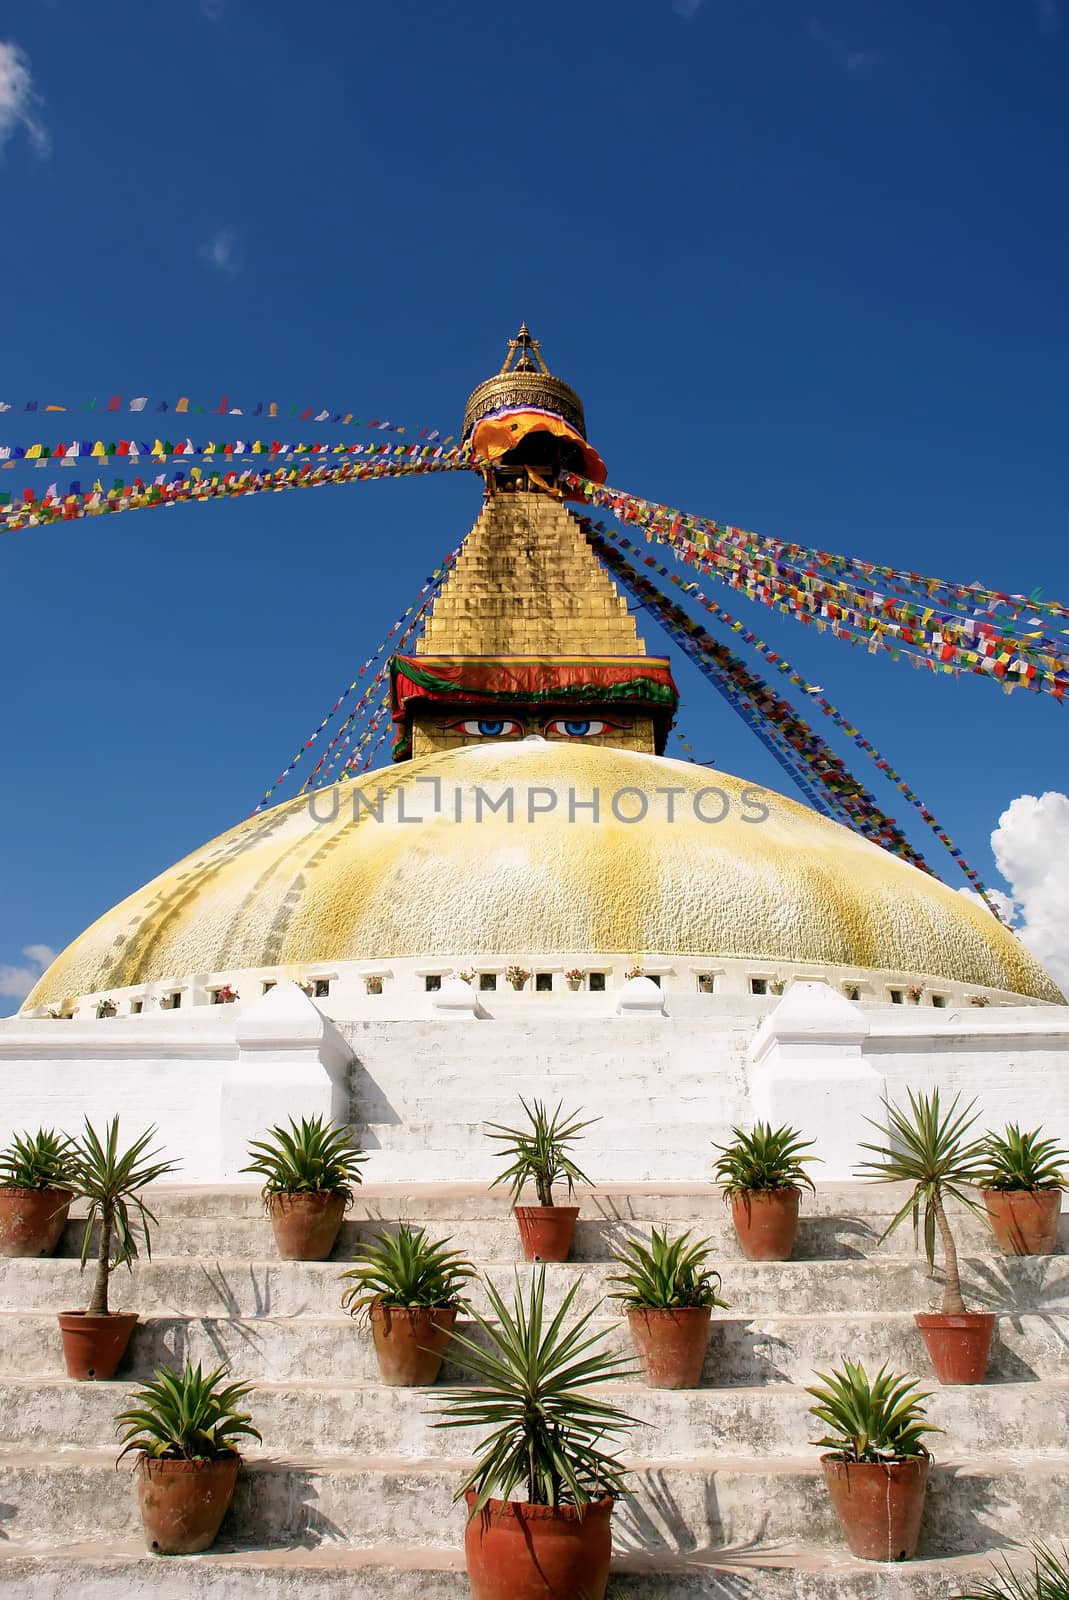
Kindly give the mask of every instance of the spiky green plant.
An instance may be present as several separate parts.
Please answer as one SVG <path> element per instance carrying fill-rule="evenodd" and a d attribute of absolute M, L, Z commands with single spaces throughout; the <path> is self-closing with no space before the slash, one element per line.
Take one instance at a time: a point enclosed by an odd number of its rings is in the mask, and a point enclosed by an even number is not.
<path fill-rule="evenodd" d="M 528 1128 L 513 1128 L 499 1124 L 486 1124 L 488 1136 L 502 1145 L 502 1154 L 510 1158 L 510 1164 L 490 1185 L 508 1184 L 512 1200 L 518 1201 L 527 1182 L 535 1184 L 539 1205 L 550 1206 L 554 1205 L 552 1187 L 555 1182 L 564 1180 L 571 1196 L 577 1183 L 591 1184 L 591 1180 L 574 1164 L 568 1153 L 582 1130 L 601 1118 L 579 1120 L 579 1112 L 563 1114 L 561 1101 L 551 1116 L 542 1102 L 535 1100 L 530 1107 L 522 1097 L 520 1102 L 529 1122 Z"/>
<path fill-rule="evenodd" d="M 1060 1556 L 1052 1547 L 1041 1541 L 1029 1545 L 1033 1565 L 1030 1571 L 1017 1571 L 1005 1556 L 995 1562 L 991 1576 L 978 1581 L 977 1586 L 959 1593 L 958 1600 L 1069 1600 L 1069 1548 L 1062 1544 Z"/>
<path fill-rule="evenodd" d="M 264 1179 L 262 1198 L 267 1209 L 273 1195 L 313 1192 L 344 1196 L 347 1208 L 352 1202 L 352 1186 L 361 1182 L 360 1167 L 367 1161 L 367 1155 L 353 1137 L 349 1127 L 326 1122 L 318 1115 L 312 1119 L 290 1120 L 288 1129 L 281 1126 L 270 1127 L 266 1141 L 250 1141 L 249 1154 L 253 1159 L 242 1171 L 256 1174 Z"/>
<path fill-rule="evenodd" d="M 816 1373 L 819 1382 L 805 1390 L 818 1401 L 809 1412 L 832 1431 L 812 1443 L 829 1450 L 844 1462 L 881 1462 L 928 1455 L 923 1436 L 941 1430 L 927 1422 L 923 1402 L 931 1397 L 912 1379 L 889 1372 L 885 1363 L 871 1381 L 863 1365 L 844 1359 L 841 1367 L 828 1374 Z"/>
<path fill-rule="evenodd" d="M 624 1470 L 616 1457 L 601 1448 L 603 1442 L 627 1433 L 636 1421 L 610 1402 L 598 1399 L 589 1391 L 604 1382 L 634 1375 L 624 1359 L 598 1348 L 607 1332 L 588 1330 L 596 1307 L 569 1326 L 568 1319 L 582 1279 L 576 1279 L 551 1321 L 545 1314 L 545 1268 L 537 1268 L 524 1291 L 517 1273 L 511 1310 L 492 1283 L 485 1284 L 494 1320 L 490 1321 L 475 1313 L 486 1346 L 454 1331 L 450 1337 L 452 1359 L 475 1378 L 480 1386 L 453 1390 L 436 1411 L 447 1420 L 434 1424 L 437 1428 L 478 1427 L 492 1430 L 475 1450 L 476 1464 L 454 1497 L 460 1499 L 470 1489 L 475 1492 L 474 1515 L 493 1497 L 507 1502 L 520 1487 L 528 1504 L 583 1506 L 607 1494 L 625 1494 Z"/>
<path fill-rule="evenodd" d="M 430 1241 L 423 1228 L 413 1229 L 402 1223 L 396 1233 L 382 1232 L 375 1242 L 360 1246 L 354 1258 L 356 1264 L 341 1275 L 343 1281 L 350 1280 L 352 1285 L 343 1292 L 342 1305 L 353 1317 L 375 1305 L 397 1307 L 435 1307 L 459 1304 L 466 1281 L 477 1276 L 475 1268 L 459 1252 L 446 1249 L 451 1240 Z"/>
<path fill-rule="evenodd" d="M 133 1395 L 133 1404 L 115 1417 L 122 1444 L 119 1459 L 134 1450 L 157 1459 L 180 1460 L 218 1459 L 238 1453 L 234 1439 L 247 1435 L 262 1441 L 261 1433 L 251 1425 L 251 1414 L 237 1408 L 239 1402 L 253 1390 L 249 1383 L 222 1384 L 230 1369 L 225 1363 L 205 1375 L 199 1362 L 195 1368 L 187 1361 L 182 1373 L 166 1364 L 157 1370 L 152 1381 Z"/>
<path fill-rule="evenodd" d="M 1069 1162 L 1069 1151 L 1059 1147 L 1056 1140 L 1041 1138 L 1042 1127 L 1023 1133 L 1016 1124 L 1007 1124 L 1002 1135 L 988 1131 L 982 1142 L 982 1169 L 979 1180 L 982 1187 L 1003 1191 L 1055 1190 L 1067 1186 L 1064 1169 Z"/>
<path fill-rule="evenodd" d="M 669 1242 L 666 1228 L 653 1228 L 649 1248 L 634 1240 L 627 1242 L 612 1260 L 624 1270 L 608 1280 L 621 1288 L 611 1296 L 630 1309 L 667 1309 L 697 1307 L 727 1308 L 728 1303 L 719 1298 L 721 1275 L 707 1265 L 710 1252 L 708 1238 L 692 1242 L 689 1231 Z"/>
<path fill-rule="evenodd" d="M 807 1187 L 812 1191 L 815 1187 L 804 1166 L 820 1158 L 800 1154 L 816 1141 L 803 1139 L 800 1131 L 788 1125 L 773 1130 L 771 1123 L 757 1122 L 749 1132 L 736 1126 L 732 1127 L 733 1141 L 725 1146 L 714 1143 L 713 1148 L 721 1152 L 714 1164 L 714 1177 L 723 1187 L 726 1201 L 745 1192 Z"/>
<path fill-rule="evenodd" d="M 69 1164 L 71 1141 L 68 1136 L 54 1130 L 40 1128 L 34 1135 L 25 1130 L 21 1135 L 14 1135 L 10 1143 L 0 1154 L 0 1186 L 28 1189 L 69 1188 Z"/>
<path fill-rule="evenodd" d="M 111 1269 L 122 1263 L 132 1270 L 132 1263 L 139 1253 L 138 1234 L 151 1259 L 150 1223 L 158 1221 L 139 1191 L 177 1170 L 179 1162 L 156 1160 L 160 1152 L 147 1150 L 158 1130 L 153 1124 L 124 1151 L 119 1151 L 119 1116 L 113 1117 L 101 1139 L 87 1118 L 82 1136 L 72 1142 L 68 1156 L 67 1185 L 75 1197 L 88 1201 L 80 1258 L 83 1271 L 89 1258 L 94 1226 L 99 1224 L 96 1275 L 88 1312 L 92 1315 L 109 1315 L 108 1293 Z"/>
<path fill-rule="evenodd" d="M 884 1240 L 910 1215 L 917 1241 L 922 1207 L 924 1249 L 931 1270 L 935 1264 L 935 1238 L 938 1229 L 944 1252 L 944 1289 L 940 1312 L 945 1315 L 964 1314 L 965 1308 L 961 1293 L 957 1249 L 945 1212 L 946 1199 L 954 1199 L 986 1223 L 985 1212 L 965 1190 L 981 1180 L 983 1142 L 970 1134 L 978 1118 L 971 1103 L 959 1112 L 959 1094 L 944 1114 L 938 1089 L 927 1095 L 907 1090 L 910 1106 L 909 1114 L 885 1100 L 887 1128 L 867 1118 L 880 1132 L 889 1134 L 888 1144 L 862 1143 L 861 1148 L 872 1152 L 878 1159 L 861 1163 L 858 1172 L 882 1182 L 904 1182 L 913 1185 L 913 1192 L 880 1237 Z"/>

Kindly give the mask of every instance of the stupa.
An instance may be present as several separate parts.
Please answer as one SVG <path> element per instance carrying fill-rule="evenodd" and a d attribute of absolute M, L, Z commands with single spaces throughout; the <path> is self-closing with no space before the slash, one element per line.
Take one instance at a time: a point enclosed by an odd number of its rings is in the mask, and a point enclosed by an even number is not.
<path fill-rule="evenodd" d="M 256 815 L 200 848 L 107 912 L 58 957 L 29 996 L 17 1021 L 0 1025 L 0 1067 L 13 1030 L 42 1051 L 84 1025 L 111 1053 L 125 1039 L 137 1058 L 181 1055 L 178 1034 L 235 1029 L 262 1010 L 269 1019 L 300 986 L 347 1049 L 360 1031 L 401 1052 L 447 1020 L 470 1019 L 481 1048 L 501 1048 L 483 1023 L 520 1027 L 509 1048 L 520 1077 L 584 1074 L 567 1052 L 611 1017 L 658 1019 L 661 1045 L 684 1058 L 700 1038 L 712 1095 L 721 1121 L 746 1114 L 746 1090 L 733 1077 L 756 1031 L 810 999 L 808 1029 L 861 1040 L 885 1017 L 898 1037 L 907 1022 L 947 1039 L 950 1027 L 1025 1019 L 1030 1038 L 1065 1027 L 1060 991 L 1016 937 L 984 908 L 857 834 L 774 792 L 663 754 L 678 699 L 668 658 L 652 654 L 556 485 L 562 468 L 604 482 L 605 465 L 588 440 L 580 397 L 548 370 L 537 341 L 522 326 L 500 370 L 472 392 L 463 431 L 484 464 L 484 504 L 414 648 L 392 661 L 393 764 Z M 656 1097 L 671 1102 L 674 1066 L 667 1057 L 654 1072 Z M 624 1033 L 615 1047 L 634 1062 L 638 1035 Z M 449 1161 L 442 1125 L 434 1133 L 443 1168 Z M 419 1043 L 416 1060 L 441 1048 Z"/>

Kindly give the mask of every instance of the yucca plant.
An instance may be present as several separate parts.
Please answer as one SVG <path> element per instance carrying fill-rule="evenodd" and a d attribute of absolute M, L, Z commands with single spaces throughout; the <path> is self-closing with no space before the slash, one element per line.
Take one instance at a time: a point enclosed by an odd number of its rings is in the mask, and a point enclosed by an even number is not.
<path fill-rule="evenodd" d="M 310 1119 L 302 1118 L 299 1124 L 290 1118 L 288 1129 L 278 1125 L 270 1128 L 267 1140 L 250 1142 L 249 1152 L 253 1159 L 242 1171 L 254 1173 L 263 1178 L 262 1197 L 267 1208 L 273 1195 L 304 1193 L 322 1193 L 345 1197 L 347 1207 L 352 1201 L 352 1186 L 361 1182 L 360 1169 L 368 1157 L 353 1136 L 349 1127 L 325 1122 L 321 1115 Z"/>
<path fill-rule="evenodd" d="M 666 1228 L 659 1230 L 653 1227 L 649 1249 L 637 1241 L 628 1241 L 612 1260 L 624 1270 L 610 1278 L 610 1283 L 621 1287 L 611 1296 L 630 1309 L 676 1309 L 696 1307 L 727 1308 L 728 1303 L 719 1298 L 721 1275 L 707 1265 L 710 1252 L 708 1238 L 692 1242 L 689 1231 L 669 1241 Z"/>
<path fill-rule="evenodd" d="M 31 1190 L 70 1187 L 69 1164 L 72 1145 L 68 1136 L 51 1129 L 40 1128 L 33 1136 L 27 1131 L 13 1137 L 10 1144 L 0 1154 L 0 1186 Z"/>
<path fill-rule="evenodd" d="M 214 1460 L 239 1453 L 235 1440 L 245 1435 L 261 1441 L 261 1433 L 251 1425 L 251 1416 L 238 1405 L 253 1388 L 247 1383 L 223 1384 L 230 1371 L 225 1363 L 204 1375 L 200 1363 L 194 1368 L 188 1361 L 181 1372 L 166 1365 L 157 1370 L 152 1381 L 132 1396 L 133 1404 L 115 1417 L 122 1444 L 119 1459 L 133 1450 L 158 1460 Z"/>
<path fill-rule="evenodd" d="M 424 1228 L 414 1229 L 402 1223 L 395 1234 L 387 1232 L 380 1234 L 375 1242 L 359 1247 L 354 1258 L 356 1264 L 340 1276 L 352 1284 L 343 1292 L 342 1305 L 353 1317 L 375 1305 L 395 1307 L 437 1307 L 460 1304 L 462 1291 L 467 1280 L 477 1276 L 475 1268 L 459 1252 L 446 1249 L 451 1240 L 430 1241 Z"/>
<path fill-rule="evenodd" d="M 819 1158 L 801 1154 L 816 1141 L 804 1139 L 799 1130 L 787 1125 L 774 1130 L 771 1123 L 757 1122 L 749 1132 L 736 1126 L 732 1127 L 733 1141 L 726 1145 L 712 1145 L 720 1154 L 714 1164 L 714 1177 L 723 1187 L 725 1200 L 752 1191 L 765 1191 L 804 1187 L 814 1191 L 815 1186 L 805 1170 L 805 1165 Z"/>
<path fill-rule="evenodd" d="M 959 1593 L 958 1600 L 1069 1600 L 1069 1549 L 1063 1543 L 1060 1554 L 1042 1541 L 1029 1546 L 1032 1559 L 1031 1570 L 1015 1570 L 1006 1557 L 995 1563 L 991 1576 L 978 1581 L 977 1585 Z"/>
<path fill-rule="evenodd" d="M 818 1402 L 809 1411 L 831 1431 L 813 1444 L 832 1451 L 837 1459 L 851 1463 L 880 1463 L 928 1455 L 923 1436 L 941 1430 L 927 1422 L 924 1403 L 931 1395 L 910 1378 L 889 1372 L 885 1363 L 871 1381 L 863 1365 L 844 1359 L 841 1367 L 829 1374 L 817 1373 L 818 1382 L 805 1390 Z"/>
<path fill-rule="evenodd" d="M 96 1276 L 88 1313 L 100 1316 L 109 1315 L 108 1291 L 112 1267 L 123 1264 L 130 1268 L 139 1251 L 139 1237 L 151 1259 L 150 1223 L 158 1221 L 143 1199 L 139 1191 L 177 1170 L 179 1162 L 156 1160 L 160 1152 L 148 1149 L 158 1130 L 153 1124 L 124 1151 L 119 1150 L 119 1116 L 109 1122 L 102 1139 L 86 1118 L 83 1135 L 70 1143 L 65 1182 L 75 1197 L 88 1201 L 80 1258 L 83 1271 L 89 1258 L 94 1226 L 99 1224 Z"/>
<path fill-rule="evenodd" d="M 478 1386 L 450 1391 L 439 1411 L 438 1428 L 478 1427 L 492 1430 L 476 1449 L 476 1464 L 456 1494 L 459 1501 L 470 1489 L 474 1495 L 473 1517 L 494 1497 L 508 1502 L 519 1487 L 528 1505 L 581 1507 L 604 1496 L 625 1494 L 624 1469 L 617 1458 L 602 1448 L 604 1442 L 628 1433 L 636 1420 L 589 1391 L 604 1382 L 634 1375 L 626 1361 L 599 1348 L 607 1333 L 589 1329 L 596 1308 L 567 1325 L 582 1280 L 576 1279 L 552 1320 L 545 1313 L 545 1268 L 534 1270 L 525 1292 L 517 1275 L 511 1310 L 492 1283 L 486 1285 L 494 1321 L 475 1313 L 486 1346 L 454 1331 L 450 1340 L 452 1359 L 476 1379 Z"/>
<path fill-rule="evenodd" d="M 1069 1151 L 1059 1147 L 1056 1140 L 1041 1138 L 1042 1128 L 1022 1133 L 1017 1124 L 1007 1124 L 1002 1135 L 989 1131 L 983 1138 L 981 1148 L 981 1170 L 978 1181 L 982 1187 L 1002 1191 L 1056 1190 L 1067 1187 L 1064 1168 L 1069 1162 Z"/>
<path fill-rule="evenodd" d="M 885 1100 L 887 1129 L 867 1118 L 873 1127 L 890 1135 L 887 1144 L 862 1143 L 861 1148 L 872 1152 L 876 1159 L 859 1164 L 859 1173 L 883 1182 L 905 1182 L 914 1186 L 910 1196 L 885 1229 L 880 1241 L 888 1237 L 908 1217 L 912 1217 L 915 1241 L 920 1233 L 922 1208 L 924 1248 L 930 1269 L 934 1269 L 936 1231 L 940 1235 L 944 1256 L 944 1286 L 941 1315 L 964 1315 L 957 1251 L 944 1206 L 947 1199 L 954 1199 L 985 1221 L 985 1213 L 965 1190 L 981 1180 L 984 1144 L 971 1133 L 977 1120 L 973 1102 L 959 1111 L 959 1094 L 944 1113 L 937 1088 L 929 1095 L 908 1091 L 909 1113 Z"/>
<path fill-rule="evenodd" d="M 569 1152 L 583 1130 L 601 1118 L 579 1120 L 579 1113 L 562 1113 L 562 1101 L 551 1115 L 538 1099 L 530 1106 L 521 1098 L 521 1104 L 529 1122 L 528 1128 L 513 1128 L 498 1124 L 486 1124 L 488 1136 L 502 1145 L 502 1154 L 510 1159 L 508 1167 L 494 1180 L 490 1188 L 507 1183 L 514 1201 L 519 1200 L 526 1182 L 534 1183 L 540 1206 L 553 1206 L 553 1183 L 564 1180 L 571 1196 L 577 1183 L 592 1183 L 571 1159 Z"/>

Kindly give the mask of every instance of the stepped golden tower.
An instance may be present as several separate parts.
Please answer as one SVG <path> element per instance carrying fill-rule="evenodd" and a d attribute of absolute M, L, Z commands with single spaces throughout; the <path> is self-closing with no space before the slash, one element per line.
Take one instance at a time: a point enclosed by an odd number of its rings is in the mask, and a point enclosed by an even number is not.
<path fill-rule="evenodd" d="M 604 482 L 605 465 L 586 439 L 583 406 L 573 390 L 549 371 L 525 323 L 510 344 L 501 372 L 477 386 L 466 406 L 463 436 L 484 464 L 485 503 L 437 600 L 413 655 L 394 658 L 393 703 L 398 732 L 394 758 L 417 757 L 483 741 L 530 737 L 587 742 L 661 754 L 678 700 L 667 658 L 650 656 L 622 597 L 590 549 L 578 521 L 563 505 L 556 483 L 561 468 L 573 468 Z"/>

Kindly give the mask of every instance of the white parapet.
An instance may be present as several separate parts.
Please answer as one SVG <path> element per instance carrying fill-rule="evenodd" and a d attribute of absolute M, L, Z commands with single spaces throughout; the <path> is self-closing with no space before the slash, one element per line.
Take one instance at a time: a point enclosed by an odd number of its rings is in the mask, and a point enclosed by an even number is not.
<path fill-rule="evenodd" d="M 812 1153 L 821 1163 L 819 1178 L 846 1179 L 855 1173 L 859 1143 L 873 1132 L 866 1119 L 880 1122 L 886 1080 L 862 1054 L 871 1029 L 864 1010 L 820 981 L 794 984 L 777 1007 L 758 1027 L 750 1048 L 750 1086 L 755 1118 L 779 1126 L 789 1123 L 816 1141 Z"/>
<path fill-rule="evenodd" d="M 238 1054 L 224 1065 L 220 1087 L 219 1109 L 221 1178 L 236 1179 L 248 1159 L 249 1140 L 261 1136 L 264 1128 L 304 1117 L 346 1123 L 349 1115 L 348 1069 L 353 1054 L 335 1024 L 326 1018 L 294 982 L 277 985 L 237 1015 L 235 1033 Z"/>

